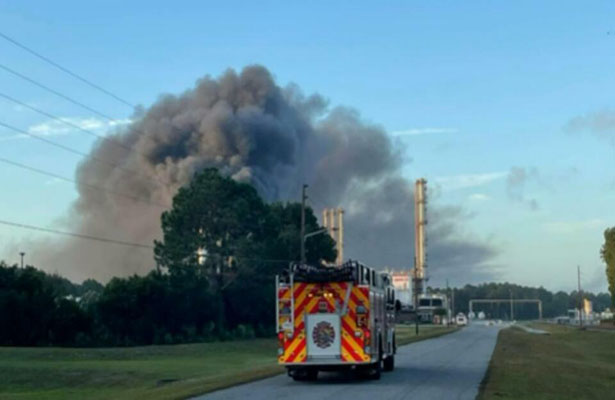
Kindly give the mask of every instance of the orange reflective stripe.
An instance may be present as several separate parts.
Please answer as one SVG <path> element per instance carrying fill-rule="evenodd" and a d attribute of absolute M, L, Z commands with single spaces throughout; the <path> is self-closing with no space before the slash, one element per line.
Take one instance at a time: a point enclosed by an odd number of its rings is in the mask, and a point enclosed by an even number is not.
<path fill-rule="evenodd" d="M 306 342 L 305 338 L 299 338 L 292 344 L 294 344 L 292 348 L 289 351 L 288 355 L 286 359 L 286 362 L 295 362 L 300 354 L 304 349 L 306 346 Z"/>
<path fill-rule="evenodd" d="M 357 299 L 361 301 L 367 306 L 369 305 L 369 288 L 358 287 L 354 287 L 351 293 L 355 295 Z M 367 291 L 367 294 L 364 292 Z"/>

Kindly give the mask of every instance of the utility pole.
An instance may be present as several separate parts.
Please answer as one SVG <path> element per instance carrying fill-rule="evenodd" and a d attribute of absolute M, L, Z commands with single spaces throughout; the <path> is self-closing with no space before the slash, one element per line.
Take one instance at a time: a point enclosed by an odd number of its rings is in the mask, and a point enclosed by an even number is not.
<path fill-rule="evenodd" d="M 578 276 L 578 290 L 580 299 L 579 308 L 579 320 L 580 328 L 584 327 L 583 326 L 583 296 L 581 286 L 581 279 L 580 266 L 577 266 Z"/>
<path fill-rule="evenodd" d="M 510 320 L 513 321 L 514 319 L 513 298 L 513 294 L 512 289 L 509 289 L 510 295 Z"/>
<path fill-rule="evenodd" d="M 24 261 L 25 251 L 24 253 L 23 251 L 19 253 L 21 257 L 21 267 L 23 270 L 24 266 Z"/>
<path fill-rule="evenodd" d="M 307 198 L 306 191 L 308 185 L 304 184 L 302 188 L 301 216 L 300 240 L 301 241 L 300 248 L 300 252 L 301 264 L 306 264 L 305 245 L 305 207 Z"/>
<path fill-rule="evenodd" d="M 451 302 L 450 304 L 451 300 L 449 285 L 449 281 L 450 280 L 446 279 L 446 289 L 447 309 L 447 326 L 450 325 L 451 315 L 451 308 L 450 310 Z"/>

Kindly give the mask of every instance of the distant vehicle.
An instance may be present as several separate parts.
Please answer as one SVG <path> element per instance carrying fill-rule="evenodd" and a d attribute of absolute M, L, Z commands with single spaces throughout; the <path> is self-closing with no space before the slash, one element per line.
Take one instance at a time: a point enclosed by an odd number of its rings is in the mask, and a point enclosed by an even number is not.
<path fill-rule="evenodd" d="M 485 317 L 485 313 L 481 311 L 481 312 L 478 313 L 478 319 L 480 320 L 484 320 L 486 316 Z"/>
<path fill-rule="evenodd" d="M 476 318 L 476 314 L 472 311 L 470 313 L 469 311 L 468 318 L 469 319 L 471 320 Z"/>
<path fill-rule="evenodd" d="M 456 324 L 459 326 L 466 326 L 468 323 L 468 321 L 466 317 L 463 313 L 459 313 L 456 317 Z"/>
<path fill-rule="evenodd" d="M 286 367 L 289 376 L 296 380 L 316 380 L 319 371 L 346 370 L 355 370 L 372 379 L 380 379 L 381 370 L 390 371 L 394 370 L 394 356 L 396 351 L 395 332 L 395 313 L 399 307 L 395 300 L 395 293 L 390 275 L 375 270 L 355 261 L 349 261 L 337 267 L 314 266 L 294 263 L 284 275 L 276 277 L 277 328 L 279 344 L 278 349 L 278 363 Z"/>

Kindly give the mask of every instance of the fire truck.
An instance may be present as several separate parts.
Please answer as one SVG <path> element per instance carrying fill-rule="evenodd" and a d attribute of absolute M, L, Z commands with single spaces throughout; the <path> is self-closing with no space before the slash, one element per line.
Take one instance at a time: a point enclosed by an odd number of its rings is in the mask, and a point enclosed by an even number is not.
<path fill-rule="evenodd" d="M 378 272 L 352 259 L 340 266 L 314 266 L 303 264 L 291 264 L 285 274 L 276 277 L 276 326 L 278 337 L 278 363 L 287 367 L 289 376 L 296 380 L 316 380 L 319 371 L 353 370 L 370 379 L 380 379 L 381 371 L 392 371 L 394 367 L 394 356 L 396 352 L 395 329 L 395 314 L 396 310 L 395 293 L 390 274 Z"/>

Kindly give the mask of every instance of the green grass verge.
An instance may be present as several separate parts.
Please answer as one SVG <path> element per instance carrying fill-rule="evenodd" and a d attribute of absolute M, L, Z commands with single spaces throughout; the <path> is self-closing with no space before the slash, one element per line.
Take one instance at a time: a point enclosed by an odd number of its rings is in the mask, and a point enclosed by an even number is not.
<path fill-rule="evenodd" d="M 276 362 L 277 344 L 275 339 L 257 339 L 259 340 L 124 348 L 79 349 L 73 348 L 20 348 L 0 347 L 0 399 L 115 399 L 180 399 L 271 376 L 285 372 Z M 405 344 L 438 336 L 455 330 L 443 327 L 421 326 L 419 336 L 414 335 L 414 326 L 399 325 L 397 329 L 398 346 Z"/>
<path fill-rule="evenodd" d="M 609 332 L 583 331 L 573 328 L 547 324 L 533 324 L 533 327 L 548 331 L 550 335 L 539 335 L 527 333 L 520 329 L 512 328 L 500 331 L 494 352 L 478 400 L 501 399 L 538 399 L 542 400 L 579 399 L 602 399 L 613 398 L 615 387 L 615 334 Z"/>
<path fill-rule="evenodd" d="M 414 342 L 444 335 L 458 330 L 458 327 L 451 327 L 432 325 L 419 325 L 419 334 L 416 336 L 415 325 L 396 325 L 396 337 L 397 345 L 400 346 Z"/>
<path fill-rule="evenodd" d="M 195 344 L 122 348 L 82 349 L 66 348 L 0 348 L 0 399 L 134 399 L 145 398 L 149 400 L 162 399 L 178 399 L 277 374 L 284 370 L 276 364 L 277 343 L 272 339 L 257 339 L 259 340 Z"/>

